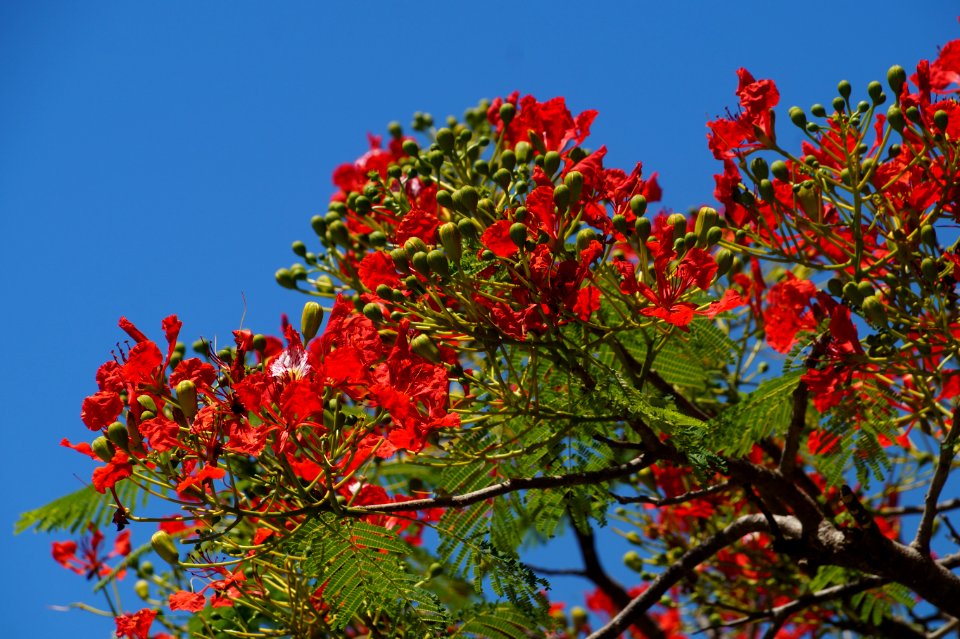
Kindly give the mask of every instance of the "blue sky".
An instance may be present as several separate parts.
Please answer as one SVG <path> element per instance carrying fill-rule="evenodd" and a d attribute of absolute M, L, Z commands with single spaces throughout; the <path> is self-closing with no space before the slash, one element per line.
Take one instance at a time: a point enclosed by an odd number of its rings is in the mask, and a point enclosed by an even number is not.
<path fill-rule="evenodd" d="M 599 109 L 589 144 L 609 146 L 608 165 L 627 167 L 642 159 L 646 173 L 659 172 L 666 205 L 679 209 L 710 202 L 716 165 L 706 147 L 704 123 L 735 104 L 736 69 L 744 65 L 757 77 L 775 78 L 782 93 L 780 131 L 791 129 L 784 111 L 792 104 L 830 103 L 838 79 L 849 79 L 861 94 L 895 62 L 910 68 L 921 58 L 935 58 L 937 45 L 960 36 L 955 2 L 840 4 L 821 2 L 662 3 L 504 2 L 468 3 L 57 2 L 5 0 L 0 5 L 0 278 L 5 308 L 0 323 L 8 358 L 0 376 L 8 454 L 3 467 L 3 532 L 8 590 L 2 597 L 7 635 L 107 637 L 113 624 L 80 612 L 56 613 L 47 606 L 91 599 L 88 583 L 53 564 L 47 535 L 9 536 L 17 515 L 89 480 L 89 460 L 57 445 L 62 436 L 80 441 L 90 435 L 78 418 L 81 399 L 95 389 L 94 372 L 123 337 L 115 322 L 124 314 L 158 339 L 160 319 L 176 312 L 184 322 L 184 337 L 228 338 L 231 329 L 275 330 L 282 312 L 298 315 L 303 299 L 276 286 L 272 273 L 294 261 L 290 241 L 310 238 L 309 216 L 325 210 L 333 167 L 365 152 L 367 132 L 382 133 L 391 119 L 407 123 L 415 110 L 458 115 L 481 99 L 520 90 L 543 99 L 564 94 L 573 110 Z M 574 602 L 580 585 L 558 582 L 557 592 Z"/>

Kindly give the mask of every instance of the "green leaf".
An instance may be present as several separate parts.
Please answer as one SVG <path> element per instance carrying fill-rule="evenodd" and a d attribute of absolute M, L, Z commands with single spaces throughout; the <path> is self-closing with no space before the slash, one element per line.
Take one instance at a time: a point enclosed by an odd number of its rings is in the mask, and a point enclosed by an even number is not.
<path fill-rule="evenodd" d="M 92 525 L 100 529 L 112 519 L 115 509 L 112 495 L 99 493 L 90 485 L 57 499 L 48 504 L 22 514 L 14 526 L 14 533 L 19 534 L 32 527 L 41 532 L 51 532 L 65 530 L 75 533 Z M 135 485 L 128 481 L 118 483 L 116 489 L 124 504 L 130 504 L 135 501 L 138 490 Z"/>

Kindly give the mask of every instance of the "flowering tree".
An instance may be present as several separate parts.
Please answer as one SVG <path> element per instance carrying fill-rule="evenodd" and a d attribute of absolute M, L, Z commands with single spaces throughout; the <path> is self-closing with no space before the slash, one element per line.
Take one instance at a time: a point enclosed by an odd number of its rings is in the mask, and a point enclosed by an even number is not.
<path fill-rule="evenodd" d="M 387 144 L 372 136 L 368 153 L 336 170 L 329 212 L 310 221 L 316 240 L 292 244 L 300 262 L 275 274 L 280 285 L 309 295 L 298 330 L 283 317 L 279 336 L 234 331 L 234 346 L 217 350 L 200 340 L 188 358 L 175 315 L 162 320 L 157 341 L 123 318 L 119 325 L 131 341 L 96 372 L 97 391 L 82 401 L 81 417 L 93 442 L 64 443 L 96 461 L 90 486 L 24 515 L 18 527 L 81 532 L 82 541 L 54 542 L 53 555 L 64 566 L 97 582 L 121 637 L 618 637 L 821 637 L 848 631 L 872 636 L 943 637 L 960 619 L 960 552 L 942 553 L 960 542 L 947 516 L 960 502 L 944 497 L 960 432 L 960 320 L 958 316 L 960 169 L 960 40 L 910 74 L 896 65 L 862 97 L 845 81 L 829 104 L 785 112 L 805 136 L 798 150 L 778 144 L 776 85 L 739 70 L 738 113 L 709 122 L 709 148 L 722 165 L 714 195 L 719 205 L 683 214 L 652 210 L 661 197 L 655 174 L 604 167 L 606 147 L 585 147 L 596 111 L 571 115 L 562 98 L 500 97 L 438 127 L 427 114 L 416 115 L 411 136 L 392 124 Z M 567 530 L 581 552 L 564 568 L 590 582 L 584 608 L 548 601 L 547 570 L 528 565 L 519 551 L 527 543 L 545 544 Z M 623 557 L 636 583 L 619 584 L 600 565 L 597 540 L 618 533 L 637 548 Z M 121 602 L 111 584 L 133 572 L 139 603 Z M 110 521 L 119 532 L 109 553 L 101 529 Z M 129 530 L 153 534 L 134 548 Z"/>

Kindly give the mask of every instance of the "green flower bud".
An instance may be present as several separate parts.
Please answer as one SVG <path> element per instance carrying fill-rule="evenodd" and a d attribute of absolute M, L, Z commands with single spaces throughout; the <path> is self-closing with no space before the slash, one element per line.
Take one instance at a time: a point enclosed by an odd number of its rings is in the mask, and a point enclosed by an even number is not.
<path fill-rule="evenodd" d="M 292 289 L 297 289 L 296 281 L 292 273 L 289 269 L 281 268 L 276 271 L 275 278 L 278 284 L 285 288 Z"/>
<path fill-rule="evenodd" d="M 873 325 L 881 326 L 887 324 L 886 310 L 883 304 L 875 295 L 872 295 L 863 299 L 862 309 L 865 316 Z"/>
<path fill-rule="evenodd" d="M 631 550 L 624 554 L 623 559 L 624 564 L 631 569 L 637 572 L 641 572 L 644 568 L 643 560 L 636 551 Z"/>
<path fill-rule="evenodd" d="M 716 254 L 715 258 L 718 268 L 716 277 L 720 277 L 726 274 L 730 269 L 733 263 L 734 254 L 726 248 L 721 248 Z"/>
<path fill-rule="evenodd" d="M 894 130 L 901 132 L 904 130 L 905 124 L 904 116 L 900 107 L 896 105 L 891 105 L 887 111 L 887 121 Z"/>
<path fill-rule="evenodd" d="M 99 436 L 92 441 L 91 446 L 94 453 L 104 462 L 109 463 L 112 459 L 115 453 L 115 449 L 111 442 L 104 436 Z"/>
<path fill-rule="evenodd" d="M 570 616 L 575 635 L 579 635 L 581 630 L 585 627 L 588 621 L 588 615 L 584 608 L 577 606 L 573 606 L 570 611 Z"/>
<path fill-rule="evenodd" d="M 378 303 L 370 302 L 365 305 L 362 310 L 362 314 L 372 321 L 379 324 L 383 319 L 382 311 Z"/>
<path fill-rule="evenodd" d="M 852 282 L 849 282 L 843 286 L 843 297 L 853 304 L 859 306 L 863 301 L 863 297 L 856 283 Z"/>
<path fill-rule="evenodd" d="M 528 164 L 531 158 L 533 149 L 528 142 L 522 141 L 515 146 L 514 150 L 517 161 L 522 164 Z"/>
<path fill-rule="evenodd" d="M 636 195 L 631 198 L 629 205 L 631 210 L 637 217 L 641 217 L 645 214 L 647 206 L 647 199 L 642 195 Z"/>
<path fill-rule="evenodd" d="M 431 272 L 430 266 L 427 257 L 427 253 L 423 251 L 419 251 L 413 255 L 411 262 L 415 270 L 423 275 L 428 277 Z"/>
<path fill-rule="evenodd" d="M 471 186 L 465 186 L 453 193 L 452 197 L 454 205 L 461 210 L 465 212 L 475 212 L 479 198 L 479 194 L 475 188 Z"/>
<path fill-rule="evenodd" d="M 301 331 L 304 341 L 307 342 L 314 338 L 318 332 L 323 319 L 323 309 L 317 302 L 311 301 L 305 304 L 302 312 L 301 323 Z"/>
<path fill-rule="evenodd" d="M 454 133 L 448 128 L 440 128 L 436 134 L 436 140 L 437 144 L 442 151 L 446 153 L 451 153 L 454 151 L 456 139 Z"/>
<path fill-rule="evenodd" d="M 673 213 L 667 217 L 667 224 L 673 227 L 673 238 L 682 238 L 686 233 L 687 221 L 684 215 L 679 213 Z"/>
<path fill-rule="evenodd" d="M 555 187 L 553 196 L 554 201 L 560 212 L 566 211 L 571 201 L 571 196 L 570 189 L 565 184 L 561 184 Z"/>
<path fill-rule="evenodd" d="M 377 286 L 375 291 L 376 295 L 382 299 L 387 300 L 392 300 L 393 298 L 394 289 L 387 284 L 382 283 Z"/>
<path fill-rule="evenodd" d="M 915 123 L 919 123 L 923 120 L 919 109 L 915 106 L 910 106 L 905 112 L 908 119 Z"/>
<path fill-rule="evenodd" d="M 650 235 L 651 231 L 651 223 L 649 219 L 644 217 L 637 217 L 634 224 L 635 230 L 641 242 L 646 242 Z"/>
<path fill-rule="evenodd" d="M 881 83 L 877 81 L 871 81 L 867 87 L 868 94 L 874 104 L 882 104 L 885 100 Z"/>
<path fill-rule="evenodd" d="M 521 222 L 516 222 L 510 226 L 508 233 L 511 239 L 518 247 L 523 248 L 526 244 L 528 233 L 527 226 Z"/>
<path fill-rule="evenodd" d="M 625 216 L 621 214 L 613 215 L 612 222 L 615 229 L 616 230 L 623 235 L 628 235 L 630 230 L 627 220 Z"/>
<path fill-rule="evenodd" d="M 373 231 L 368 237 L 368 241 L 370 245 L 376 248 L 383 248 L 386 246 L 388 239 L 385 233 L 381 231 Z"/>
<path fill-rule="evenodd" d="M 920 238 L 923 243 L 931 247 L 936 247 L 938 243 L 937 238 L 936 230 L 934 226 L 930 224 L 923 224 L 920 229 Z"/>
<path fill-rule="evenodd" d="M 799 186 L 796 192 L 797 199 L 806 214 L 810 218 L 819 222 L 822 216 L 821 211 L 821 206 L 819 194 L 812 181 L 808 181 Z"/>
<path fill-rule="evenodd" d="M 412 257 L 416 252 L 427 252 L 429 249 L 425 242 L 420 238 L 415 236 L 415 237 L 408 238 L 403 247 L 408 257 Z"/>
<path fill-rule="evenodd" d="M 402 144 L 402 149 L 405 154 L 411 157 L 415 158 L 419 156 L 419 146 L 415 141 L 411 139 L 406 139 Z"/>
<path fill-rule="evenodd" d="M 797 106 L 791 106 L 788 111 L 788 115 L 793 123 L 795 125 L 800 128 L 804 128 L 806 126 L 807 122 L 806 116 L 803 110 Z"/>
<path fill-rule="evenodd" d="M 844 113 L 846 106 L 844 99 L 840 97 L 837 97 L 832 100 L 832 105 L 834 109 L 837 113 Z"/>
<path fill-rule="evenodd" d="M 753 159 L 750 164 L 750 168 L 756 178 L 761 179 L 766 179 L 769 175 L 769 168 L 764 158 L 758 156 Z"/>
<path fill-rule="evenodd" d="M 328 224 L 328 236 L 335 244 L 346 247 L 350 245 L 350 237 L 349 230 L 345 223 L 339 220 L 338 220 Z"/>
<path fill-rule="evenodd" d="M 643 544 L 643 538 L 635 531 L 629 531 L 625 536 L 628 542 L 633 543 L 631 544 L 639 545 Z"/>
<path fill-rule="evenodd" d="M 849 99 L 852 91 L 852 87 L 848 80 L 843 80 L 838 83 L 837 88 L 838 92 L 845 100 Z"/>
<path fill-rule="evenodd" d="M 936 282 L 939 278 L 939 269 L 936 260 L 927 256 L 921 262 L 920 266 L 923 279 L 929 282 Z"/>
<path fill-rule="evenodd" d="M 493 181 L 505 191 L 508 190 L 512 180 L 512 172 L 505 168 L 501 168 L 496 171 L 492 177 Z"/>
<path fill-rule="evenodd" d="M 684 249 L 689 249 L 696 245 L 698 241 L 698 237 L 696 233 L 692 232 L 687 232 L 682 239 Z"/>
<path fill-rule="evenodd" d="M 499 113 L 501 121 L 507 126 L 512 122 L 516 113 L 516 106 L 509 102 L 505 102 L 500 106 Z"/>
<path fill-rule="evenodd" d="M 770 166 L 771 173 L 778 179 L 782 181 L 790 181 L 790 173 L 787 164 L 781 160 L 775 160 Z"/>
<path fill-rule="evenodd" d="M 458 221 L 457 225 L 462 237 L 468 240 L 475 240 L 480 234 L 481 230 L 478 224 L 475 220 L 469 218 L 465 218 Z"/>
<path fill-rule="evenodd" d="M 115 421 L 108 426 L 107 433 L 107 437 L 116 447 L 125 452 L 129 452 L 129 435 L 127 431 L 126 425 L 119 421 Z"/>
<path fill-rule="evenodd" d="M 187 419 L 191 419 L 196 415 L 197 409 L 197 393 L 195 385 L 192 380 L 186 379 L 178 383 L 176 388 L 177 400 L 180 407 L 181 411 Z"/>
<path fill-rule="evenodd" d="M 505 169 L 512 172 L 517 163 L 517 157 L 514 151 L 508 149 L 503 151 L 500 155 L 500 165 Z"/>
<path fill-rule="evenodd" d="M 864 280 L 857 284 L 858 289 L 862 297 L 866 298 L 875 294 L 875 289 L 869 281 Z"/>
<path fill-rule="evenodd" d="M 291 246 L 293 253 L 301 257 L 305 255 L 307 251 L 307 248 L 304 242 L 298 240 L 293 242 Z"/>
<path fill-rule="evenodd" d="M 434 249 L 427 254 L 427 260 L 430 271 L 439 278 L 445 278 L 449 276 L 449 266 L 446 254 L 443 250 L 438 249 Z"/>
<path fill-rule="evenodd" d="M 934 124 L 941 132 L 945 131 L 948 125 L 949 121 L 949 116 L 947 112 L 942 110 L 937 110 L 934 114 Z"/>
<path fill-rule="evenodd" d="M 146 394 L 142 394 L 137 396 L 137 401 L 143 409 L 156 413 L 158 409 L 156 404 L 153 398 Z"/>
<path fill-rule="evenodd" d="M 409 259 L 405 249 L 398 247 L 390 251 L 389 254 L 397 270 L 404 273 L 409 271 Z"/>
<path fill-rule="evenodd" d="M 721 241 L 723 237 L 723 229 L 718 226 L 714 226 L 709 229 L 706 234 L 706 243 L 709 247 L 715 245 Z"/>
<path fill-rule="evenodd" d="M 899 65 L 892 65 L 887 72 L 887 82 L 894 94 L 899 98 L 902 88 L 906 81 L 907 77 L 904 68 Z"/>
<path fill-rule="evenodd" d="M 332 293 L 335 289 L 332 279 L 329 276 L 323 275 L 316 279 L 315 286 L 317 290 L 323 293 Z"/>
<path fill-rule="evenodd" d="M 552 176 L 556 173 L 560 166 L 562 158 L 558 152 L 554 151 L 548 151 L 543 157 L 543 169 L 548 176 Z"/>
<path fill-rule="evenodd" d="M 840 279 L 836 278 L 831 278 L 827 283 L 827 289 L 833 296 L 838 297 L 843 297 L 843 283 Z"/>
<path fill-rule="evenodd" d="M 570 202 L 579 202 L 582 191 L 583 183 L 584 179 L 582 173 L 578 171 L 571 171 L 564 177 L 564 184 L 570 191 Z"/>
<path fill-rule="evenodd" d="M 149 582 L 143 579 L 140 579 L 135 583 L 134 588 L 136 594 L 143 600 L 147 600 L 149 597 Z"/>
<path fill-rule="evenodd" d="M 450 260 L 458 265 L 462 256 L 462 242 L 461 233 L 457 225 L 452 222 L 447 222 L 439 227 L 438 234 L 441 244 Z"/>
<path fill-rule="evenodd" d="M 762 199 L 766 202 L 770 203 L 775 200 L 775 190 L 772 183 L 769 179 L 761 179 L 758 184 L 758 191 Z"/>
<path fill-rule="evenodd" d="M 436 197 L 438 204 L 444 208 L 450 209 L 454 208 L 453 198 L 451 192 L 447 190 L 438 190 Z"/>
<path fill-rule="evenodd" d="M 810 111 L 813 116 L 817 117 L 822 118 L 826 116 L 826 111 L 825 107 L 821 104 L 818 103 L 811 106 Z"/>
<path fill-rule="evenodd" d="M 584 228 L 576 235 L 576 247 L 578 251 L 583 251 L 589 246 L 591 242 L 596 240 L 597 236 L 595 232 L 592 228 Z"/>
<path fill-rule="evenodd" d="M 159 530 L 152 535 L 151 540 L 151 545 L 154 551 L 163 559 L 170 564 L 174 566 L 179 563 L 179 554 L 173 537 L 165 531 Z"/>
<path fill-rule="evenodd" d="M 428 336 L 424 334 L 419 334 L 410 341 L 410 350 L 421 357 L 433 363 L 440 363 L 441 357 L 439 349 Z"/>

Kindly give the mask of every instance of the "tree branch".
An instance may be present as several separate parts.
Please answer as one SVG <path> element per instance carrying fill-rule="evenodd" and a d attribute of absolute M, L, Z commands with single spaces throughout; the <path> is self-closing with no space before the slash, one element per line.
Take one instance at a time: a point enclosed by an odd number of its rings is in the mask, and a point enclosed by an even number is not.
<path fill-rule="evenodd" d="M 924 500 L 924 511 L 914 539 L 910 545 L 925 555 L 930 556 L 930 542 L 932 535 L 934 519 L 937 512 L 937 503 L 950 471 L 956 453 L 954 445 L 960 430 L 960 404 L 953 411 L 950 429 L 940 446 L 940 452 L 935 472 Z"/>
<path fill-rule="evenodd" d="M 446 507 L 461 508 L 508 493 L 529 489 L 542 489 L 575 486 L 597 483 L 630 475 L 647 467 L 656 461 L 655 457 L 647 455 L 640 455 L 627 463 L 597 471 L 592 471 L 562 475 L 547 475 L 525 478 L 514 478 L 471 492 L 458 495 L 436 497 L 373 505 L 356 506 L 345 509 L 346 514 L 357 515 L 411 511 Z"/>
<path fill-rule="evenodd" d="M 654 505 L 658 507 L 663 506 L 675 505 L 714 494 L 723 491 L 731 486 L 731 482 L 722 482 L 699 490 L 691 491 L 672 497 L 658 498 L 642 495 L 631 497 L 627 497 L 611 493 L 618 503 L 623 504 L 641 503 Z"/>
<path fill-rule="evenodd" d="M 806 382 L 800 381 L 792 394 L 792 409 L 791 418 L 784 444 L 783 452 L 780 459 L 779 468 L 780 473 L 788 477 L 796 471 L 796 460 L 799 448 L 799 443 L 806 421 L 806 416 L 809 394 Z"/>

